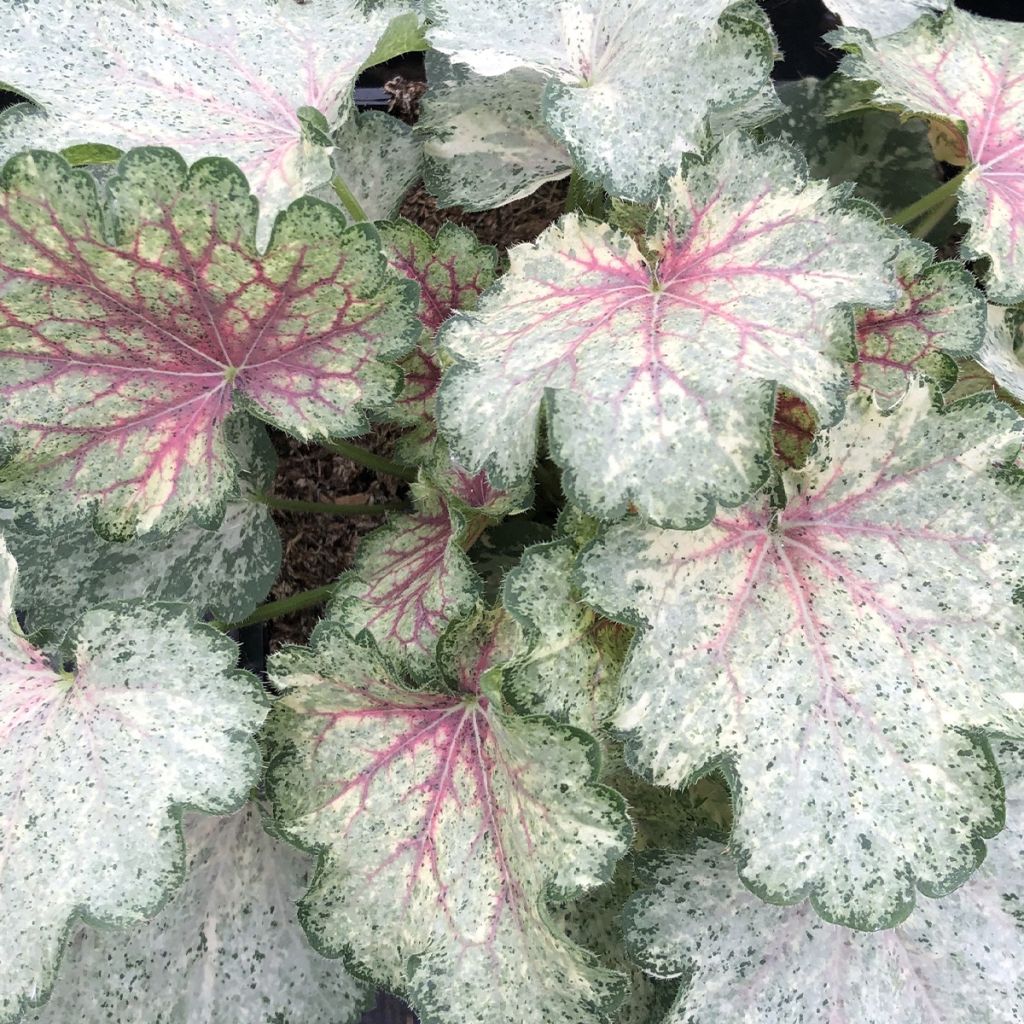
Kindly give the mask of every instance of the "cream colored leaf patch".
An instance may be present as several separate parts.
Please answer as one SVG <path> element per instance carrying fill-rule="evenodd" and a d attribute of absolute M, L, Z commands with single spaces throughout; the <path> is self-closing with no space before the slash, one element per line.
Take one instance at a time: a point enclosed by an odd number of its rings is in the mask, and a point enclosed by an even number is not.
<path fill-rule="evenodd" d="M 864 395 L 851 397 L 845 419 L 825 437 L 806 469 L 782 473 L 788 504 L 777 510 L 763 497 L 740 511 L 720 513 L 706 529 L 691 532 L 656 530 L 634 520 L 611 528 L 584 556 L 579 581 L 586 601 L 641 630 L 622 673 L 621 702 L 613 724 L 630 735 L 630 757 L 659 783 L 681 786 L 719 763 L 729 766 L 735 797 L 732 841 L 746 885 L 771 902 L 790 903 L 808 897 L 828 920 L 868 929 L 891 926 L 910 913 L 916 889 L 935 895 L 951 891 L 974 871 L 984 853 L 983 841 L 1002 827 L 1002 791 L 983 733 L 1024 736 L 1024 611 L 1012 601 L 1020 576 L 1024 510 L 1014 484 L 998 471 L 1020 451 L 1022 423 L 1013 411 L 990 396 L 957 403 L 944 414 L 934 409 L 928 388 L 915 388 L 891 414 L 883 415 Z"/>
<path fill-rule="evenodd" d="M 990 306 L 988 313 L 988 327 L 985 339 L 977 358 L 982 367 L 994 378 L 996 384 L 1019 401 L 1024 401 L 1024 364 L 1019 356 L 1023 336 L 1021 327 L 1024 322 L 1024 312 L 1017 310 L 1008 310 L 1002 307 Z"/>
<path fill-rule="evenodd" d="M 216 813 L 237 807 L 260 776 L 261 757 L 252 737 L 266 713 L 257 680 L 235 669 L 237 649 L 231 641 L 209 627 L 196 626 L 186 610 L 170 605 L 113 605 L 86 613 L 73 636 L 74 671 L 55 670 L 20 634 L 13 616 L 16 565 L 4 547 L 0 547 L 0 613 L 3 623 L 0 651 L 0 923 L 5 942 L 0 968 L 0 1021 L 9 1022 L 45 997 L 54 981 L 68 930 L 77 917 L 121 927 L 153 914 L 181 879 L 184 869 L 179 810 L 186 806 Z"/>
<path fill-rule="evenodd" d="M 1024 80 L 1019 57 L 1024 45 L 1024 25 L 984 18 L 953 8 L 939 19 L 923 18 L 901 33 L 877 41 L 856 30 L 841 30 L 833 39 L 850 53 L 840 69 L 853 79 L 876 84 L 872 103 L 943 121 L 954 134 L 965 137 L 972 167 L 960 188 L 959 216 L 971 226 L 962 245 L 970 257 L 987 257 L 991 262 L 987 291 L 993 301 L 1009 304 L 1024 299 Z"/>
<path fill-rule="evenodd" d="M 510 651 L 499 618 L 491 629 L 466 631 L 464 650 L 452 652 L 449 677 L 457 681 L 457 691 L 409 690 L 392 679 L 381 656 L 328 622 L 317 628 L 310 649 L 289 648 L 272 658 L 271 677 L 281 693 L 268 729 L 272 750 L 270 785 L 277 819 L 285 836 L 320 853 L 320 868 L 300 907 L 301 920 L 319 950 L 347 958 L 380 983 L 406 995 L 423 1020 L 438 1024 L 592 1024 L 609 1020 L 623 988 L 622 978 L 559 933 L 544 905 L 545 899 L 601 886 L 628 847 L 632 833 L 620 797 L 595 783 L 594 742 L 575 730 L 509 714 L 487 681 Z"/>
<path fill-rule="evenodd" d="M 900 31 L 925 14 L 934 14 L 948 9 L 952 4 L 952 0 L 825 0 L 825 5 L 839 16 L 846 27 L 864 29 L 877 37 L 888 35 Z"/>
<path fill-rule="evenodd" d="M 770 456 L 770 431 L 776 382 L 800 394 L 829 422 L 840 415 L 848 383 L 845 346 L 836 328 L 838 315 L 850 302 L 885 308 L 899 298 L 891 262 L 896 250 L 895 233 L 823 183 L 808 181 L 802 157 L 781 142 L 760 146 L 733 134 L 703 162 L 692 162 L 671 181 L 658 209 L 662 225 L 646 242 L 648 258 L 632 238 L 611 227 L 569 214 L 532 243 L 510 249 L 510 269 L 481 300 L 477 311 L 455 317 L 439 333 L 439 347 L 456 361 L 441 383 L 437 421 L 458 459 L 472 471 L 484 466 L 501 486 L 528 478 L 534 463 L 540 410 L 547 408 L 549 450 L 562 467 L 569 495 L 597 517 L 616 518 L 632 503 L 657 522 L 693 526 L 707 521 L 717 503 L 739 505 L 765 480 Z"/>

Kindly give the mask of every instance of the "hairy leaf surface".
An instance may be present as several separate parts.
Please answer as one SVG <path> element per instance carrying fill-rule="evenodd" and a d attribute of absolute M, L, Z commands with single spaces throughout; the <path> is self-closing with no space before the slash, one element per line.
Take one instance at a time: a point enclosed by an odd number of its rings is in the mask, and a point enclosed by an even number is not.
<path fill-rule="evenodd" d="M 105 0 L 0 0 L 0 51 L 5 52 L 3 81 L 43 107 L 41 113 L 19 108 L 13 116 L 0 117 L 0 160 L 26 147 L 59 150 L 85 143 L 101 143 L 125 150 L 141 145 L 172 145 L 189 161 L 212 155 L 224 156 L 241 166 L 261 204 L 260 238 L 266 240 L 275 214 L 332 177 L 329 134 L 342 126 L 352 111 L 352 85 L 367 58 L 383 60 L 403 51 L 374 53 L 399 6 L 385 3 L 366 13 L 352 0 L 300 4 L 258 0 L 246 6 L 244 19 L 230 0 L 192 0 L 187 4 L 154 2 L 110 3 Z M 315 137 L 304 125 L 299 108 L 322 119 L 326 138 Z"/>
<path fill-rule="evenodd" d="M 234 668 L 238 652 L 230 640 L 208 627 L 193 626 L 190 613 L 170 605 L 110 606 L 87 613 L 75 631 L 75 672 L 57 671 L 20 634 L 13 616 L 16 565 L 0 541 L 0 614 L 3 620 L 0 661 L 0 919 L 6 947 L 0 967 L 0 1020 L 10 1021 L 46 995 L 52 985 L 70 924 L 77 917 L 120 926 L 153 914 L 180 879 L 184 868 L 180 834 L 180 807 L 187 806 L 218 813 L 237 807 L 257 780 L 262 762 L 251 736 L 266 715 L 257 682 Z"/>
<path fill-rule="evenodd" d="M 769 455 L 769 434 L 776 381 L 801 394 L 829 421 L 840 415 L 847 382 L 843 345 L 835 336 L 836 313 L 848 302 L 884 307 L 898 298 L 889 262 L 895 250 L 891 231 L 820 182 L 808 182 L 803 160 L 780 142 L 759 146 L 733 134 L 708 157 L 673 179 L 659 209 L 665 226 L 647 242 L 655 255 L 649 264 L 632 238 L 610 227 L 569 214 L 533 243 L 510 249 L 511 269 L 481 301 L 479 311 L 453 318 L 439 335 L 439 345 L 458 361 L 441 384 L 438 418 L 457 458 L 470 469 L 485 467 L 502 486 L 528 477 L 535 457 L 538 411 L 546 403 L 552 455 L 564 468 L 568 493 L 594 515 L 614 519 L 632 502 L 657 522 L 694 525 L 706 522 L 716 502 L 737 505 L 764 481 Z"/>
<path fill-rule="evenodd" d="M 583 734 L 539 720 L 509 717 L 480 686 L 508 651 L 500 631 L 488 633 L 458 657 L 459 693 L 412 691 L 391 680 L 381 657 L 330 623 L 315 631 L 312 650 L 289 648 L 272 659 L 271 677 L 285 692 L 272 713 L 269 733 L 275 751 L 270 776 L 276 816 L 288 838 L 321 851 L 320 868 L 299 912 L 316 946 L 331 955 L 343 954 L 386 985 L 405 992 L 426 1024 L 506 1024 L 588 1024 L 606 1019 L 621 993 L 621 979 L 554 931 L 543 903 L 547 895 L 595 887 L 610 878 L 613 865 L 629 846 L 630 828 L 619 797 L 594 783 L 593 744 Z"/>
<path fill-rule="evenodd" d="M 1024 929 L 1019 910 L 1024 894 L 1020 866 L 1024 852 L 1024 802 L 1020 784 L 1019 751 L 1012 752 L 1018 762 L 1007 790 L 1008 826 L 993 842 L 984 864 L 962 888 L 940 900 L 921 900 L 909 919 L 896 929 L 864 934 L 821 921 L 807 907 L 781 908 L 762 903 L 738 882 L 733 861 L 722 846 L 702 841 L 689 855 L 661 855 L 645 862 L 643 882 L 649 889 L 628 903 L 625 918 L 628 940 L 639 963 L 655 977 L 688 977 L 665 1024 L 821 1024 L 838 1020 L 869 1024 L 933 1024 L 939 1020 L 948 1024 L 1017 1024 L 1024 1001 Z"/>
<path fill-rule="evenodd" d="M 947 121 L 953 130 L 966 136 L 972 167 L 960 188 L 959 216 L 971 226 L 963 242 L 967 254 L 988 257 L 992 264 L 987 287 L 993 301 L 1011 303 L 1024 299 L 1024 76 L 1019 57 L 1024 44 L 1024 25 L 978 17 L 954 8 L 938 19 L 924 18 L 898 35 L 875 41 L 857 31 L 843 30 L 835 35 L 836 42 L 851 52 L 840 68 L 853 79 L 877 83 L 872 103 Z"/>
<path fill-rule="evenodd" d="M 857 361 L 853 371 L 855 385 L 873 391 L 879 405 L 885 409 L 900 400 L 913 380 L 923 378 L 933 382 L 944 392 L 956 379 L 955 359 L 966 359 L 976 354 L 985 334 L 986 304 L 971 275 L 955 262 L 932 263 L 933 252 L 928 245 L 908 243 L 900 253 L 895 264 L 901 292 L 900 303 L 892 309 L 863 311 L 857 319 Z"/>
<path fill-rule="evenodd" d="M 187 876 L 181 889 L 153 920 L 121 932 L 84 927 L 72 939 L 55 989 L 44 1008 L 27 1018 L 35 1024 L 140 1024 L 144 1021 L 167 1024 L 342 1024 L 359 1019 L 370 993 L 335 961 L 327 960 L 311 948 L 297 920 L 294 905 L 309 885 L 312 863 L 309 857 L 265 832 L 258 807 L 251 803 L 231 816 L 186 815 L 183 831 L 189 854 Z"/>
<path fill-rule="evenodd" d="M 884 36 L 900 31 L 925 14 L 944 11 L 951 6 L 952 0 L 877 0 L 826 0 L 825 5 L 838 15 L 846 27 L 863 28 L 875 36 Z"/>
<path fill-rule="evenodd" d="M 732 836 L 743 878 L 756 893 L 776 903 L 810 898 L 825 918 L 865 929 L 891 926 L 911 911 L 915 886 L 930 895 L 948 892 L 971 874 L 983 855 L 983 841 L 1002 826 L 1002 792 L 982 731 L 1024 736 L 1024 612 L 1011 600 L 1022 568 L 1018 549 L 1024 521 L 1019 492 L 992 469 L 994 463 L 1012 462 L 1021 448 L 1021 420 L 991 397 L 959 403 L 943 415 L 932 408 L 928 390 L 920 387 L 886 417 L 864 395 L 851 398 L 847 414 L 805 470 L 782 475 L 790 503 L 779 513 L 763 498 L 740 511 L 721 514 L 701 532 L 662 531 L 631 522 L 614 527 L 584 557 L 580 578 L 584 597 L 607 614 L 639 625 L 641 632 L 622 673 L 622 701 L 614 723 L 630 734 L 632 758 L 662 784 L 682 785 L 716 763 L 728 765 L 737 800 Z"/>
<path fill-rule="evenodd" d="M 524 68 L 545 81 L 541 101 L 544 119 L 584 172 L 618 196 L 649 200 L 658 192 L 662 179 L 677 169 L 681 155 L 699 150 L 710 114 L 767 108 L 753 101 L 770 94 L 768 75 L 774 61 L 774 40 L 757 8 L 727 0 L 692 0 L 688 3 L 667 5 L 650 0 L 625 5 L 612 0 L 516 0 L 503 5 L 500 18 L 486 0 L 430 0 L 426 10 L 433 24 L 427 35 L 433 46 L 478 75 L 495 76 Z M 529 124 L 522 114 L 513 114 L 515 127 L 529 131 Z M 516 79 L 527 89 L 530 78 Z M 513 95 L 508 104 L 521 102 Z"/>
<path fill-rule="evenodd" d="M 1021 327 L 1024 322 L 1024 312 L 991 306 L 988 313 L 988 329 L 978 357 L 981 366 L 991 374 L 997 384 L 1017 400 L 1024 402 L 1024 367 L 1019 352 L 1022 339 Z"/>
<path fill-rule="evenodd" d="M 170 150 L 145 149 L 125 155 L 102 203 L 90 178 L 52 154 L 32 153 L 11 159 L 0 177 L 0 352 L 3 439 L 10 459 L 0 472 L 0 500 L 45 525 L 80 520 L 93 508 L 102 532 L 120 537 L 183 526 L 193 513 L 202 525 L 218 524 L 237 472 L 225 438 L 224 422 L 238 405 L 302 438 L 352 434 L 364 428 L 366 411 L 389 402 L 398 384 L 399 370 L 383 361 L 401 358 L 416 337 L 407 284 L 389 272 L 376 240 L 362 226 L 346 230 L 337 211 L 313 199 L 300 199 L 280 216 L 266 256 L 255 249 L 256 205 L 240 172 L 222 159 L 203 160 L 189 168 Z"/>

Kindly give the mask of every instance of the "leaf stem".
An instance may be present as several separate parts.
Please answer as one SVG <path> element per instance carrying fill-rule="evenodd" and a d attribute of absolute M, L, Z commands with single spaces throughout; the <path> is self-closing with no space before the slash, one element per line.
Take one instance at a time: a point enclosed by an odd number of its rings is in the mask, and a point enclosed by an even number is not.
<path fill-rule="evenodd" d="M 332 181 L 332 186 L 345 210 L 355 222 L 364 222 L 369 219 L 359 202 L 341 177 L 336 175 Z"/>
<path fill-rule="evenodd" d="M 912 233 L 915 237 L 926 240 L 944 219 L 956 203 L 956 195 L 948 197 L 937 206 L 914 227 Z"/>
<path fill-rule="evenodd" d="M 244 619 L 233 623 L 213 622 L 213 626 L 224 631 L 239 629 L 309 608 L 324 603 L 334 591 L 336 584 L 329 584 L 320 587 L 300 592 L 278 600 L 266 603 L 258 607 Z"/>
<path fill-rule="evenodd" d="M 337 516 L 349 516 L 376 515 L 404 509 L 405 505 L 401 503 L 355 504 L 310 501 L 282 498 L 267 494 L 254 494 L 254 500 L 269 507 L 287 511 L 323 514 Z"/>
<path fill-rule="evenodd" d="M 917 220 L 947 199 L 956 195 L 965 177 L 973 167 L 969 164 L 957 175 L 933 191 L 894 215 L 891 219 L 897 225 L 904 226 Z"/>
<path fill-rule="evenodd" d="M 376 454 L 360 446 L 347 441 L 339 440 L 323 442 L 323 447 L 368 468 L 378 472 L 393 476 L 411 483 L 416 481 L 417 475 L 415 469 L 392 461 Z"/>

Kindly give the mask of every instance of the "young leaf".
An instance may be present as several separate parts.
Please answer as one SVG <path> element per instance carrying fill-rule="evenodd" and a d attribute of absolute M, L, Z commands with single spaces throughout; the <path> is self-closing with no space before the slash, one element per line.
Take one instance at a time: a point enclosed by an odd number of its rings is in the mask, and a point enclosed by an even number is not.
<path fill-rule="evenodd" d="M 352 0 L 305 4 L 255 0 L 239 19 L 237 6 L 229 0 L 192 0 L 187 4 L 112 4 L 102 0 L 86 0 L 70 5 L 61 0 L 1 0 L 0 49 L 4 54 L 4 83 L 36 101 L 44 110 L 31 115 L 22 107 L 15 117 L 0 117 L 0 160 L 25 148 L 62 150 L 81 143 L 101 143 L 125 150 L 141 145 L 171 145 L 189 161 L 215 154 L 233 160 L 244 171 L 261 203 L 260 242 L 265 241 L 276 213 L 331 178 L 330 134 L 343 125 L 352 111 L 352 85 L 400 8 L 388 3 L 366 13 Z M 312 133 L 299 112 L 301 107 L 322 124 L 322 133 Z"/>
<path fill-rule="evenodd" d="M 6 539 L 19 566 L 18 604 L 28 633 L 44 627 L 63 632 L 91 607 L 111 601 L 143 598 L 153 601 L 185 603 L 200 617 L 205 611 L 224 622 L 241 621 L 266 597 L 277 577 L 281 560 L 281 540 L 268 508 L 253 497 L 266 491 L 273 479 L 276 456 L 263 426 L 246 417 L 229 421 L 228 439 L 239 466 L 239 495 L 228 500 L 223 520 L 215 530 L 191 524 L 169 535 L 151 535 L 122 542 L 110 542 L 98 537 L 90 523 L 76 524 L 53 533 L 18 530 L 14 524 L 5 526 Z"/>
<path fill-rule="evenodd" d="M 928 895 L 951 891 L 973 871 L 984 854 L 982 839 L 1002 827 L 1002 795 L 999 777 L 980 731 L 1024 736 L 1024 612 L 1014 602 L 1024 510 L 1015 487 L 991 467 L 1013 461 L 1020 449 L 1022 423 L 1006 405 L 981 397 L 937 413 L 926 388 L 917 388 L 888 416 L 859 394 L 804 471 L 783 473 L 789 504 L 779 512 L 765 498 L 696 532 L 662 531 L 631 522 L 614 527 L 585 555 L 579 577 L 584 597 L 608 615 L 636 624 L 642 630 L 622 672 L 622 701 L 614 724 L 631 736 L 631 758 L 663 784 L 684 785 L 713 764 L 726 764 L 734 782 L 736 802 L 732 839 L 743 879 L 759 896 L 781 904 L 808 897 L 826 919 L 866 929 L 895 925 L 911 911 L 915 886 Z"/>
<path fill-rule="evenodd" d="M 988 316 L 988 329 L 978 359 L 982 367 L 991 374 L 997 384 L 1017 400 L 1024 402 L 1024 368 L 1019 353 L 1022 338 L 1021 325 L 1024 320 L 1024 311 L 1013 311 L 991 305 Z"/>
<path fill-rule="evenodd" d="M 888 35 L 902 30 L 926 13 L 944 11 L 951 6 L 952 0 L 885 0 L 881 3 L 876 0 L 825 0 L 826 5 L 841 18 L 844 26 L 865 29 L 876 37 Z"/>
<path fill-rule="evenodd" d="M 224 423 L 237 404 L 302 438 L 352 434 L 365 426 L 365 411 L 386 404 L 398 386 L 399 370 L 381 361 L 400 358 L 416 338 L 407 285 L 388 271 L 377 241 L 362 226 L 346 230 L 338 211 L 314 199 L 300 199 L 279 217 L 267 255 L 259 256 L 253 241 L 257 210 L 242 173 L 223 159 L 205 159 L 189 168 L 170 150 L 144 149 L 125 155 L 103 205 L 89 176 L 52 154 L 30 153 L 11 159 L 0 176 L 0 357 L 4 406 L 0 426 L 10 461 L 0 470 L 0 500 L 45 526 L 62 526 L 94 510 L 101 532 L 116 537 L 180 527 L 194 514 L 202 525 L 216 526 L 235 485 L 236 469 L 226 445 Z"/>
<path fill-rule="evenodd" d="M 960 188 L 959 217 L 971 225 L 963 244 L 970 257 L 987 256 L 991 262 L 988 289 L 991 300 L 1009 304 L 1024 299 L 1024 78 L 1018 57 L 1024 44 L 1024 26 L 978 17 L 954 8 L 938 19 L 923 18 L 900 34 L 876 41 L 856 30 L 840 30 L 834 40 L 849 52 L 840 69 L 851 78 L 877 84 L 872 103 L 947 122 L 953 132 L 965 134 L 973 166 Z"/>
<path fill-rule="evenodd" d="M 143 1006 L 146 1020 L 195 1024 L 345 1024 L 359 1019 L 370 993 L 335 961 L 326 960 L 310 947 L 296 919 L 294 904 L 309 885 L 311 860 L 292 847 L 266 835 L 258 807 L 251 803 L 234 815 L 221 817 L 187 815 L 183 828 L 189 853 L 187 876 L 181 889 L 152 921 L 119 933 L 85 927 L 71 941 L 56 987 L 44 1008 L 27 1018 L 35 1024 L 137 1024 Z"/>
<path fill-rule="evenodd" d="M 547 182 L 569 177 L 573 160 L 562 145 L 553 138 L 540 117 L 545 78 L 538 72 L 521 67 L 497 76 L 476 75 L 464 66 L 453 64 L 433 50 L 427 56 L 428 90 L 424 97 L 416 131 L 423 139 L 426 187 L 442 207 L 458 206 L 469 211 L 487 210 L 525 197 Z"/>
<path fill-rule="evenodd" d="M 594 744 L 584 734 L 539 720 L 506 715 L 484 680 L 508 650 L 495 633 L 459 655 L 461 693 L 414 692 L 393 681 L 376 651 L 349 638 L 339 627 L 325 622 L 314 633 L 311 649 L 287 648 L 272 659 L 271 677 L 284 690 L 268 725 L 274 755 L 269 777 L 276 815 L 285 836 L 320 852 L 320 866 L 299 914 L 316 947 L 329 955 L 343 955 L 384 984 L 406 994 L 426 1024 L 506 1024 L 589 1024 L 606 1020 L 621 994 L 621 979 L 552 929 L 544 898 L 601 885 L 629 845 L 630 827 L 619 796 L 594 783 Z"/>
<path fill-rule="evenodd" d="M 956 379 L 956 366 L 952 359 L 964 359 L 975 355 L 985 335 L 986 304 L 971 275 L 955 262 L 932 263 L 933 251 L 928 245 L 910 242 L 900 252 L 895 263 L 901 294 L 899 305 L 891 309 L 863 311 L 857 318 L 857 362 L 853 369 L 854 385 L 873 391 L 880 407 L 887 408 L 900 400 L 913 380 L 923 378 L 935 383 L 940 391 L 947 391 Z"/>
<path fill-rule="evenodd" d="M 664 227 L 649 240 L 650 264 L 632 239 L 611 228 L 570 214 L 533 243 L 510 249 L 511 270 L 483 297 L 478 312 L 455 317 L 440 331 L 439 346 L 457 361 L 441 384 L 438 419 L 459 461 L 472 470 L 484 467 L 502 486 L 528 477 L 535 457 L 538 410 L 546 404 L 552 455 L 564 467 L 566 492 L 594 515 L 614 519 L 632 503 L 655 521 L 692 526 L 707 522 L 716 502 L 738 505 L 765 480 L 769 455 L 769 434 L 776 381 L 803 395 L 828 421 L 840 414 L 847 383 L 843 346 L 834 338 L 835 313 L 849 302 L 886 306 L 898 297 L 890 268 L 895 236 L 882 224 L 821 183 L 808 181 L 801 157 L 781 142 L 759 146 L 732 134 L 703 162 L 691 162 L 672 180 L 659 208 Z"/>
<path fill-rule="evenodd" d="M 712 113 L 765 108 L 756 102 L 771 92 L 767 77 L 774 62 L 775 45 L 764 18 L 751 6 L 726 0 L 692 0 L 688 3 L 667 5 L 650 0 L 624 5 L 607 0 L 553 4 L 545 0 L 515 0 L 502 6 L 500 18 L 486 0 L 429 0 L 426 11 L 434 26 L 427 33 L 432 46 L 478 75 L 495 76 L 525 68 L 545 80 L 540 104 L 545 122 L 585 174 L 616 195 L 639 200 L 654 198 L 663 179 L 677 168 L 682 154 L 699 150 L 707 120 Z M 512 114 L 515 127 L 533 137 L 528 120 L 521 113 Z M 478 140 L 482 134 L 478 116 L 469 121 Z M 518 78 L 524 89 L 536 88 L 529 77 Z M 508 105 L 521 105 L 521 98 L 513 94 Z M 658 23 L 658 33 L 651 34 L 652 19 Z"/>
<path fill-rule="evenodd" d="M 959 890 L 939 900 L 921 900 L 911 917 L 896 929 L 865 934 L 821 921 L 806 907 L 783 908 L 764 904 L 737 882 L 734 864 L 723 847 L 703 841 L 688 855 L 664 854 L 645 861 L 642 882 L 649 889 L 627 904 L 624 919 L 629 944 L 638 962 L 654 977 L 686 977 L 676 1003 L 663 1024 L 820 1024 L 826 1021 L 850 1021 L 859 1024 L 969 1024 L 977 1021 L 1014 1023 L 1024 1002 L 1024 928 L 1019 909 L 1024 893 L 1019 869 L 1024 852 L 1024 808 L 1018 770 L 1012 788 L 1008 787 L 1009 822 L 975 876 Z"/>
<path fill-rule="evenodd" d="M 6 943 L 0 968 L 0 1021 L 9 1022 L 46 997 L 53 983 L 69 928 L 76 917 L 122 926 L 152 914 L 181 879 L 184 870 L 179 811 L 184 805 L 217 814 L 238 806 L 258 779 L 262 760 L 251 737 L 266 713 L 257 681 L 234 668 L 238 652 L 230 640 L 208 627 L 196 627 L 187 611 L 169 605 L 109 606 L 85 614 L 72 644 L 78 669 L 58 672 L 20 635 L 13 614 L 16 565 L 0 540 L 0 741 L 0 924 Z"/>

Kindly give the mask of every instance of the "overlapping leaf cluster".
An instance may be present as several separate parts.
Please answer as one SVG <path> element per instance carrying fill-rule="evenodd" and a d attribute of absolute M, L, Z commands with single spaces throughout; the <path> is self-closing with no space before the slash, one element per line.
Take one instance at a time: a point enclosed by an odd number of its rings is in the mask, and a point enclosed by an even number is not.
<path fill-rule="evenodd" d="M 776 39 L 754 0 L 556 0 L 429 0 L 424 4 L 259 0 L 243 14 L 225 0 L 0 0 L 2 80 L 26 100 L 0 114 L 0 918 L 0 1021 L 352 1022 L 378 987 L 400 994 L 427 1024 L 1020 1021 L 1024 999 L 1024 614 L 1021 610 L 1024 444 L 1024 28 L 925 0 L 828 2 L 842 26 L 827 41 L 848 53 L 831 80 L 771 86 Z M 363 540 L 351 570 L 283 607 L 327 600 L 309 643 L 275 650 L 262 683 L 238 668 L 233 629 L 283 610 L 267 598 L 281 567 L 272 430 L 344 451 L 375 422 L 402 434 L 392 452 L 369 461 L 411 481 L 405 507 Z M 566 214 L 506 259 L 451 223 L 432 236 L 396 214 L 421 177 L 440 204 L 487 210 L 569 177 Z M 426 49 L 429 90 L 416 128 L 353 109 L 359 70 L 411 49 Z"/>

